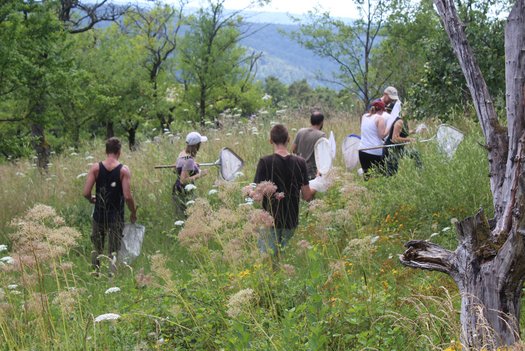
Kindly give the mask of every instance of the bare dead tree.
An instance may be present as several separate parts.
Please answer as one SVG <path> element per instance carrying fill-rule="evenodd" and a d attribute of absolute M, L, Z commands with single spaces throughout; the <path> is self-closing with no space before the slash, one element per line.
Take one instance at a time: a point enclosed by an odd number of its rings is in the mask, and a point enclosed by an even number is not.
<path fill-rule="evenodd" d="M 522 290 L 525 277 L 525 183 L 522 178 L 525 170 L 525 63 L 525 0 L 516 0 L 508 18 L 505 33 L 506 79 L 506 100 L 507 126 L 503 126 L 498 119 L 486 84 L 465 35 L 464 26 L 459 19 L 453 0 L 433 0 L 437 9 L 466 79 L 485 139 L 490 175 L 490 184 L 493 197 L 494 218 L 488 221 L 483 211 L 456 224 L 459 244 L 455 251 L 447 250 L 427 241 L 411 241 L 405 244 L 407 250 L 400 257 L 401 264 L 411 267 L 448 273 L 455 281 L 461 294 L 461 320 L 462 330 L 461 341 L 465 348 L 475 350 L 484 348 L 491 349 L 516 343 L 520 336 L 519 324 Z"/>
<path fill-rule="evenodd" d="M 71 0 L 60 0 L 60 6 L 58 14 L 59 19 L 66 24 L 68 31 L 73 34 L 87 31 L 93 28 L 97 23 L 105 21 L 115 21 L 121 16 L 128 11 L 129 7 L 128 5 L 120 5 L 114 4 L 106 0 L 89 1 Z"/>

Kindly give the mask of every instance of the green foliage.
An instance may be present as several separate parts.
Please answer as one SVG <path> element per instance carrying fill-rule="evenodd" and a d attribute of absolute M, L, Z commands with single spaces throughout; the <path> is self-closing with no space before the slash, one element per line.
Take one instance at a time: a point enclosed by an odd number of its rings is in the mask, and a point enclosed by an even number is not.
<path fill-rule="evenodd" d="M 253 77 L 252 73 L 255 63 L 260 56 L 255 53 L 247 55 L 245 49 L 238 45 L 242 34 L 239 27 L 243 20 L 237 11 L 231 14 L 225 13 L 223 1 L 209 2 L 207 9 L 201 9 L 195 14 L 188 18 L 188 25 L 190 29 L 185 34 L 181 42 L 180 61 L 179 65 L 181 78 L 185 86 L 183 99 L 188 103 L 186 108 L 194 110 L 200 124 L 204 125 L 207 120 L 213 120 L 221 111 L 217 107 L 236 107 L 242 92 L 254 90 L 251 86 Z M 253 105 L 254 100 L 243 96 L 245 106 L 248 110 L 242 112 L 249 113 L 254 112 L 257 107 Z M 251 103 L 246 104 L 249 99 Z"/>
<path fill-rule="evenodd" d="M 385 38 L 379 46 L 377 61 L 384 71 L 392 71 L 392 76 L 389 85 L 395 85 L 408 102 L 409 113 L 416 118 L 429 118 L 436 117 L 446 120 L 457 111 L 470 111 L 471 98 L 461 69 L 445 32 L 433 7 L 432 1 L 423 1 L 417 5 L 406 1 L 398 1 L 384 31 Z M 508 6 L 508 2 L 497 2 L 486 0 L 477 2 L 458 2 L 459 16 L 464 23 L 467 37 L 497 107 L 503 111 L 505 82 L 504 71 L 504 20 L 494 14 L 502 11 Z"/>
<path fill-rule="evenodd" d="M 368 0 L 366 1 L 354 1 L 354 5 L 358 8 L 360 14 L 359 18 L 349 23 L 335 18 L 328 13 L 310 12 L 306 23 L 301 23 L 299 31 L 291 33 L 291 37 L 303 46 L 320 56 L 329 59 L 338 65 L 339 69 L 332 79 L 325 77 L 320 77 L 340 86 L 362 102 L 363 108 L 367 107 L 370 100 L 376 97 L 389 77 L 373 65 L 373 50 L 376 46 L 379 39 L 379 34 L 386 16 L 388 8 L 385 2 L 381 0 Z"/>
<path fill-rule="evenodd" d="M 123 152 L 122 160 L 132 169 L 132 190 L 139 207 L 139 222 L 147 226 L 142 255 L 129 267 L 121 266 L 116 277 L 107 280 L 108 261 L 103 259 L 102 278 L 90 277 L 89 257 L 92 245 L 89 239 L 91 205 L 79 195 L 89 163 L 104 157 L 102 141 L 81 145 L 80 152 L 53 156 L 49 174 L 44 177 L 27 162 L 1 166 L 0 201 L 11 204 L 0 215 L 0 244 L 7 244 L 8 250 L 0 255 L 18 257 L 9 233 L 15 232 L 9 223 L 37 203 L 51 204 L 69 225 L 82 233 L 73 249 L 40 265 L 40 271 L 30 265 L 22 272 L 0 263 L 0 344 L 12 350 L 46 346 L 71 350 L 86 348 L 142 349 L 309 350 L 433 350 L 444 349 L 459 336 L 458 297 L 452 281 L 437 273 L 419 272 L 400 266 L 395 256 L 403 251 L 403 243 L 414 238 L 426 238 L 451 248 L 456 244 L 450 218 L 461 219 L 483 207 L 490 213 L 491 203 L 485 151 L 476 143 L 481 137 L 474 123 L 457 119 L 457 123 L 467 136 L 452 160 L 448 160 L 431 144 L 419 146 L 424 168 L 418 170 L 410 159 L 402 160 L 398 175 L 388 178 L 374 178 L 365 182 L 355 174 L 338 170 L 332 188 L 301 208 L 300 224 L 278 264 L 259 254 L 256 244 L 257 234 L 251 207 L 245 205 L 242 187 L 251 181 L 259 157 L 272 151 L 267 141 L 270 124 L 262 120 L 246 121 L 233 119 L 221 130 L 207 130 L 209 142 L 203 145 L 197 156 L 199 161 L 214 160 L 222 146 L 232 147 L 245 161 L 244 175 L 235 182 L 217 182 L 213 172 L 196 183 L 196 200 L 183 227 L 174 225 L 171 190 L 175 175 L 165 170 L 153 171 L 153 165 L 172 163 L 177 150 L 184 148 L 184 141 L 161 138 L 160 144 L 144 143 L 137 152 Z M 325 128 L 342 137 L 352 130 L 348 125 L 351 115 L 326 120 Z M 271 115 L 270 119 L 285 123 L 292 132 L 308 121 L 297 113 L 287 118 Z M 117 321 L 94 322 L 95 317 L 110 312 L 121 315 Z M 48 308 L 36 314 L 34 309 L 42 293 Z M 120 287 L 119 292 L 105 294 L 109 287 Z M 192 126 L 180 124 L 181 134 L 187 132 Z M 71 310 L 58 301 L 71 302 Z M 8 284 L 18 284 L 15 290 L 7 289 Z M 342 167 L 342 161 L 339 156 L 335 165 Z"/>

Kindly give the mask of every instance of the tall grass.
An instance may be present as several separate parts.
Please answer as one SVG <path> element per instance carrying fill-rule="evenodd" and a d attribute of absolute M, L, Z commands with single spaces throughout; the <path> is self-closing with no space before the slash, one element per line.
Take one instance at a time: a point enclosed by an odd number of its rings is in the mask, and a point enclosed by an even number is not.
<path fill-rule="evenodd" d="M 441 275 L 415 271 L 401 267 L 396 259 L 407 239 L 429 237 L 449 247 L 455 245 L 450 220 L 472 214 L 481 206 L 490 211 L 490 197 L 485 156 L 478 144 L 479 134 L 469 124 L 465 130 L 467 137 L 452 160 L 445 159 L 433 145 L 418 145 L 424 164 L 423 169 L 416 169 L 409 160 L 403 160 L 397 176 L 363 181 L 356 173 L 344 171 L 339 148 L 333 188 L 309 204 L 302 203 L 300 225 L 277 266 L 259 252 L 256 243 L 260 213 L 257 208 L 245 204 L 242 187 L 251 182 L 259 157 L 273 152 L 267 138 L 271 122 L 284 121 L 293 136 L 298 128 L 308 125 L 308 115 L 291 114 L 266 120 L 227 122 L 222 130 L 205 130 L 210 142 L 202 145 L 197 157 L 200 162 L 216 161 L 221 147 L 230 147 L 245 160 L 244 176 L 231 183 L 219 182 L 213 171 L 196 182 L 196 203 L 190 206 L 184 226 L 176 226 L 171 199 L 171 187 L 176 177 L 170 170 L 154 170 L 154 165 L 173 163 L 184 144 L 185 129 L 179 131 L 180 140 L 164 136 L 159 143 L 142 142 L 137 152 L 124 151 L 122 161 L 131 168 L 133 193 L 139 206 L 138 221 L 147 227 L 142 255 L 130 266 L 122 266 L 114 279 L 90 277 L 89 243 L 91 205 L 80 196 L 89 163 L 104 159 L 102 141 L 89 142 L 79 154 L 70 153 L 54 157 L 48 174 L 41 174 L 26 161 L 0 166 L 0 199 L 4 205 L 0 215 L 0 244 L 8 244 L 7 254 L 16 256 L 18 228 L 11 225 L 13 217 L 20 218 L 38 203 L 49 205 L 65 220 L 65 226 L 74 228 L 82 234 L 74 247 L 42 264 L 15 269 L 9 264 L 0 267 L 0 349 L 97 349 L 132 350 L 166 349 L 191 350 L 440 350 L 459 338 L 456 290 L 451 280 Z M 334 115 L 325 122 L 325 131 L 334 130 L 339 146 L 347 134 L 359 132 L 358 116 Z M 120 317 L 113 321 L 96 321 L 96 316 L 116 312 Z M 111 292 L 110 287 L 118 287 L 121 291 Z"/>

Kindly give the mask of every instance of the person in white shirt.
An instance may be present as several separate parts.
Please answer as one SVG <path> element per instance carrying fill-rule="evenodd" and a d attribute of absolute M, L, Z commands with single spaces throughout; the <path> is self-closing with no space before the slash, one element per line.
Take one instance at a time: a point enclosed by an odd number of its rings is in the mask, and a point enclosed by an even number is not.
<path fill-rule="evenodd" d="M 368 174 L 371 168 L 376 167 L 381 168 L 383 164 L 383 149 L 381 148 L 385 134 L 385 119 L 383 115 L 385 110 L 385 104 L 380 98 L 372 103 L 369 112 L 363 115 L 361 121 L 361 139 L 359 147 L 359 159 L 366 179 L 368 179 Z M 360 150 L 362 149 L 369 149 L 367 150 Z"/>

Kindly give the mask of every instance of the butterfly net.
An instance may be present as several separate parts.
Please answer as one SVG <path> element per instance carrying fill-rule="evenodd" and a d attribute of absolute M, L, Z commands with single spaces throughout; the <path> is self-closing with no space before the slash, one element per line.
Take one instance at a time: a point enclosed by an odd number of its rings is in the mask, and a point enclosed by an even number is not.
<path fill-rule="evenodd" d="M 223 148 L 220 153 L 220 163 L 219 161 L 220 169 L 220 174 L 223 179 L 227 181 L 230 181 L 236 178 L 236 174 L 243 168 L 244 163 L 242 159 L 231 150 L 227 148 Z"/>
<path fill-rule="evenodd" d="M 455 128 L 447 125 L 441 125 L 438 129 L 436 137 L 437 142 L 440 149 L 446 153 L 449 158 L 452 158 L 459 145 L 462 141 L 464 137 L 463 133 Z"/>

